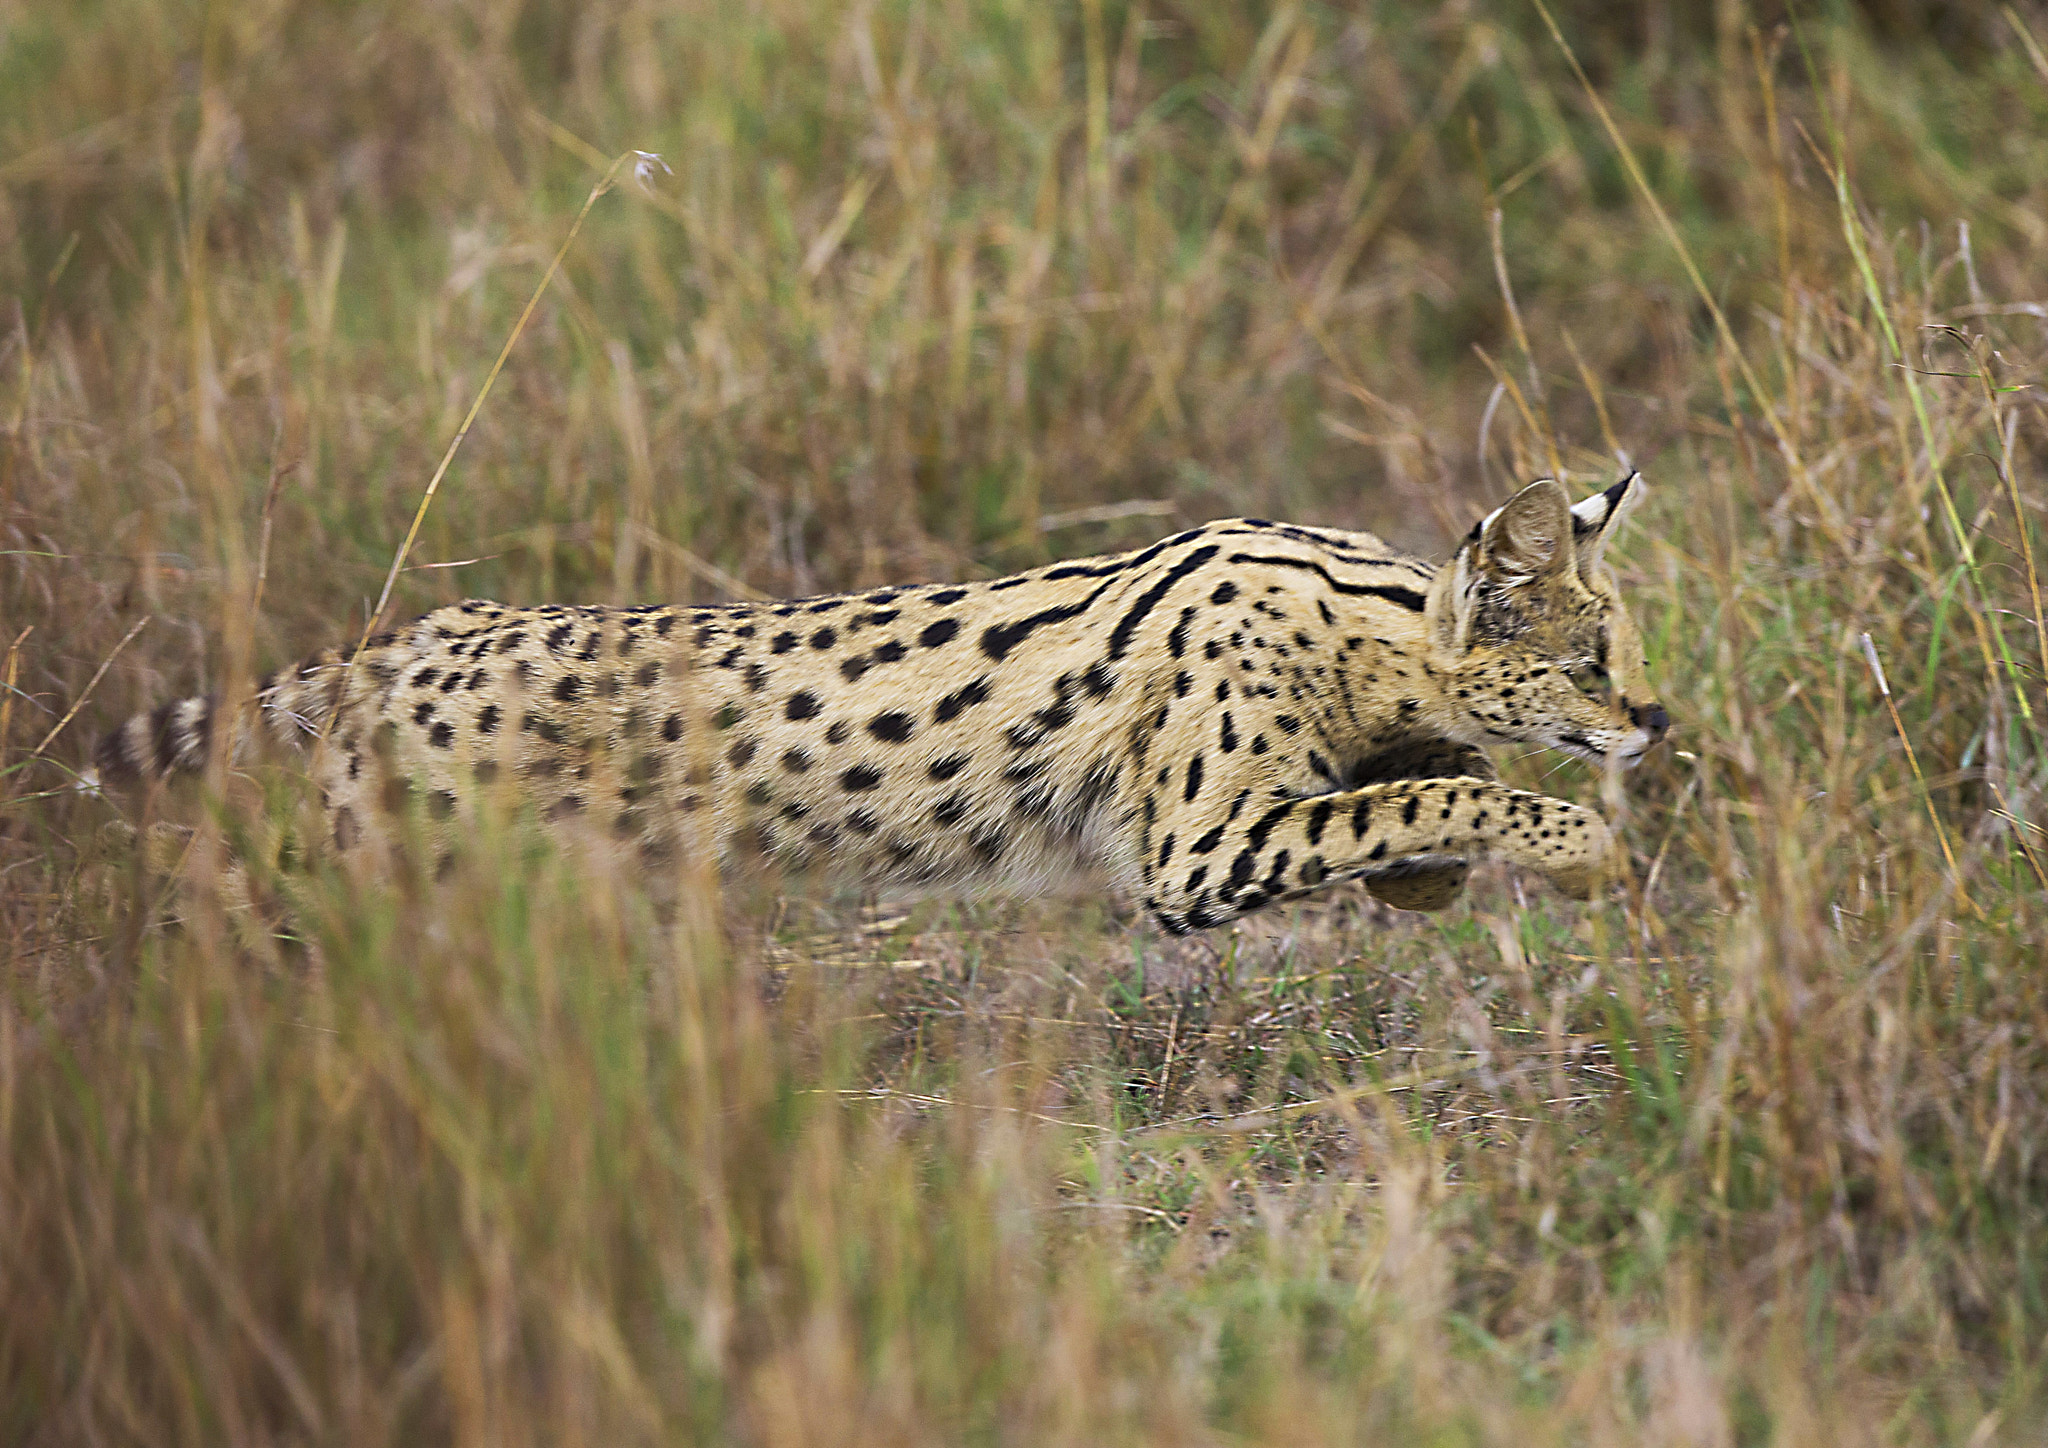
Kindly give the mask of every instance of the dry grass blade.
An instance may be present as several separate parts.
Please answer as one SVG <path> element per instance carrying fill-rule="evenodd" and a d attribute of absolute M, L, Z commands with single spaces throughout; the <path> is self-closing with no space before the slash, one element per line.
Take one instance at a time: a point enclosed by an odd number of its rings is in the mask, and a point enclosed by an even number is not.
<path fill-rule="evenodd" d="M 2015 441 L 2019 419 L 2015 413 L 2001 425 L 1999 395 L 1988 362 L 1980 355 L 1974 342 L 1969 345 L 2000 453 L 1995 463 L 2013 511 L 2014 527 L 2026 566 L 2027 590 L 2036 629 L 2041 684 L 2048 685 L 2048 610 L 2044 610 L 2044 600 L 2028 512 L 2019 490 Z M 2024 686 L 2018 686 L 2024 700 Z"/>
<path fill-rule="evenodd" d="M 24 764 L 42 757 L 51 744 L 58 738 L 87 702 L 113 662 L 150 621 L 149 616 L 140 617 L 101 661 L 85 687 L 75 699 L 69 709 L 32 750 Z"/>
<path fill-rule="evenodd" d="M 4 682 L 0 682 L 0 749 L 4 749 L 9 736 L 19 673 L 20 647 L 36 626 L 30 624 L 23 627 L 10 644 L 6 656 Z"/>
<path fill-rule="evenodd" d="M 1038 521 L 1039 531 L 1047 533 L 1089 524 L 1118 521 L 1133 518 L 1172 517 L 1180 506 L 1171 500 L 1137 499 L 1118 503 L 1098 505 L 1042 515 Z"/>
<path fill-rule="evenodd" d="M 643 524 L 638 536 L 647 545 L 674 559 L 695 574 L 734 597 L 760 601 L 769 597 L 729 572 Z"/>
<path fill-rule="evenodd" d="M 2000 815 L 2012 829 L 2014 836 L 2037 880 L 2044 888 L 2048 890 L 2048 873 L 2028 837 L 2029 832 L 2040 833 L 2040 828 L 2016 813 L 2001 787 L 1994 781 L 1990 786 L 2000 802 Z"/>
<path fill-rule="evenodd" d="M 1522 354 L 1529 381 L 1530 395 L 1542 415 L 1540 425 L 1516 389 L 1514 400 L 1546 453 L 1549 475 L 1563 482 L 1568 476 L 1558 449 L 1541 384 L 1541 376 L 1514 293 L 1502 240 L 1503 213 L 1496 204 L 1488 211 L 1489 236 L 1496 280 L 1517 348 Z M 1499 380 L 1506 380 L 1482 351 L 1481 356 Z"/>
<path fill-rule="evenodd" d="M 647 154 L 630 150 L 617 155 L 590 190 L 569 229 L 519 315 L 426 486 L 406 534 L 390 565 L 375 605 L 369 610 L 361 637 L 349 657 L 336 696 L 336 705 L 321 731 L 322 743 L 339 717 L 360 658 L 376 632 L 397 581 L 443 479 L 483 407 L 497 379 L 596 202 L 611 189 L 621 168 Z"/>
<path fill-rule="evenodd" d="M 1940 818 L 1917 757 L 1899 714 L 1882 664 L 1870 635 L 1866 631 L 1860 635 L 1861 645 L 1871 672 L 1921 793 L 1924 806 L 1935 831 L 1957 895 L 1976 913 L 1982 914 L 1968 896 L 1947 831 Z"/>

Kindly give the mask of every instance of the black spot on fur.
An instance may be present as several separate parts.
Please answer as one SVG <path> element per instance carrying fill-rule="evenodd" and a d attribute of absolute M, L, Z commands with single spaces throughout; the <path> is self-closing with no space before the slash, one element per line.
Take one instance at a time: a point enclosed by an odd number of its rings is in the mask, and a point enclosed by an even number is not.
<path fill-rule="evenodd" d="M 990 691 L 988 678 L 984 676 L 972 681 L 941 699 L 934 711 L 935 722 L 942 724 L 948 723 L 966 709 L 988 699 Z"/>
<path fill-rule="evenodd" d="M 877 716 L 869 722 L 867 729 L 872 736 L 885 742 L 900 743 L 910 739 L 914 728 L 914 720 L 910 715 L 901 711 L 889 711 Z"/>
<path fill-rule="evenodd" d="M 842 773 L 840 780 L 842 787 L 851 792 L 868 792 L 878 788 L 884 777 L 883 771 L 875 766 L 863 763 L 853 766 Z"/>
<path fill-rule="evenodd" d="M 1262 849 L 1267 838 L 1273 828 L 1294 811 L 1297 801 L 1289 799 L 1270 810 L 1251 826 L 1246 837 L 1252 849 Z"/>

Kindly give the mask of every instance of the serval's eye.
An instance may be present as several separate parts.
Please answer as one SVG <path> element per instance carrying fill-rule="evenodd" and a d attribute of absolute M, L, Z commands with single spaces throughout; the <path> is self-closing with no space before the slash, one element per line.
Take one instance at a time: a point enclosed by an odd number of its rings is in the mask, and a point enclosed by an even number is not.
<path fill-rule="evenodd" d="M 1569 667 L 1565 671 L 1569 679 L 1580 692 L 1588 698 L 1603 704 L 1611 703 L 1612 697 L 1612 681 L 1608 670 L 1604 665 L 1588 662 Z"/>

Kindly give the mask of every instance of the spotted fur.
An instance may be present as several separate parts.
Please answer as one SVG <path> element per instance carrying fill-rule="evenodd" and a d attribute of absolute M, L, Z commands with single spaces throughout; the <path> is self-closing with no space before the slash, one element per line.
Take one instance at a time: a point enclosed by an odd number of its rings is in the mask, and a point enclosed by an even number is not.
<path fill-rule="evenodd" d="M 782 602 L 696 607 L 513 607 L 477 600 L 439 609 L 374 642 L 353 668 L 331 651 L 263 682 L 257 704 L 271 735 L 310 744 L 334 846 L 346 855 L 397 839 L 395 811 L 445 839 L 475 820 L 493 790 L 527 801 L 560 826 L 653 866 L 702 849 L 726 863 L 749 854 L 878 886 L 1033 893 L 1075 878 L 1104 878 L 1142 900 L 1168 931 L 1202 929 L 1352 877 L 1401 906 L 1441 908 L 1459 892 L 1470 856 L 1491 850 L 1581 895 L 1595 887 L 1614 846 L 1604 822 L 1579 806 L 1498 785 L 1483 751 L 1494 744 L 1536 744 L 1633 765 L 1669 725 L 1647 684 L 1636 629 L 1600 556 L 1644 485 L 1634 476 L 1572 507 L 1555 481 L 1534 482 L 1481 522 L 1441 567 L 1401 555 L 1372 535 L 1241 519 L 1214 522 L 1124 554 L 1066 562 L 990 582 L 900 587 Z M 100 745 L 103 778 L 158 777 L 204 765 L 216 723 L 211 703 L 188 698 L 127 721 Z"/>

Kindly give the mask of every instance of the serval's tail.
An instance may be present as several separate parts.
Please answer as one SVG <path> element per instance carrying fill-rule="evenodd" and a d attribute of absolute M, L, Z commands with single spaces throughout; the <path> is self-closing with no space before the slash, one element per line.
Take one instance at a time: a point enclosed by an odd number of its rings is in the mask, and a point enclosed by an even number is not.
<path fill-rule="evenodd" d="M 149 711 L 134 715 L 102 737 L 94 753 L 99 783 L 112 784 L 155 781 L 204 768 L 223 711 L 218 696 L 195 696 L 166 702 Z M 261 726 L 270 736 L 288 745 L 303 745 L 319 735 L 338 706 L 344 681 L 349 678 L 348 654 L 329 648 L 292 667 L 276 670 L 260 683 L 251 705 Z M 357 667 L 349 688 L 356 697 L 389 677 L 391 666 L 388 656 L 402 635 L 385 633 L 372 639 Z M 240 755 L 251 731 L 244 731 L 236 751 Z"/>

